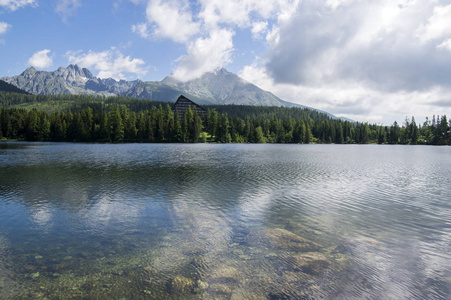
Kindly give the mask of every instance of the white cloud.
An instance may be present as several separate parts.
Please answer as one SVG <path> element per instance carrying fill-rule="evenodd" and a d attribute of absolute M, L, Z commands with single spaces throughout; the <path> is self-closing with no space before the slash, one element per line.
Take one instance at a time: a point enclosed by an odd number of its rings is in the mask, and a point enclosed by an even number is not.
<path fill-rule="evenodd" d="M 450 51 L 451 51 L 451 39 L 448 39 L 446 40 L 439 45 L 438 44 L 437 48 L 442 49 L 446 49 Z"/>
<path fill-rule="evenodd" d="M 58 0 L 55 10 L 55 12 L 59 14 L 62 18 L 64 22 L 66 22 L 68 18 L 72 16 L 75 12 L 81 5 L 81 0 Z"/>
<path fill-rule="evenodd" d="M 236 28 L 249 28 L 255 39 L 268 32 L 269 20 L 285 19 L 294 12 L 292 6 L 297 4 L 300 0 L 277 0 L 273 1 L 245 0 L 228 1 L 218 0 L 201 0 L 197 1 L 179 0 L 164 1 L 160 0 L 148 0 L 146 12 L 146 22 L 133 25 L 131 30 L 144 38 L 166 38 L 178 43 L 185 44 L 187 53 L 176 60 L 174 75 L 183 80 L 191 79 L 202 76 L 206 72 L 225 66 L 232 61 L 231 54 L 234 50 L 233 38 Z"/>
<path fill-rule="evenodd" d="M 450 96 L 451 90 L 444 87 L 434 87 L 421 91 L 409 91 L 387 92 L 369 88 L 365 85 L 355 81 L 343 81 L 325 82 L 318 85 L 297 85 L 282 83 L 276 83 L 267 73 L 264 67 L 254 64 L 243 68 L 238 75 L 244 79 L 255 84 L 265 90 L 269 90 L 279 97 L 285 100 L 333 113 L 337 116 L 343 116 L 358 121 L 384 124 L 389 125 L 396 121 L 403 121 L 406 116 L 415 116 L 418 122 L 422 121 L 427 116 L 446 111 L 451 105 Z"/>
<path fill-rule="evenodd" d="M 14 11 L 19 8 L 29 5 L 35 5 L 37 2 L 37 0 L 0 0 L 0 7 L 6 7 L 6 8 L 11 10 Z"/>
<path fill-rule="evenodd" d="M 443 6 L 439 2 L 399 0 L 365 1 L 350 0 L 321 2 L 304 0 L 296 9 L 296 13 L 282 22 L 277 22 L 267 37 L 269 47 L 264 58 L 257 63 L 255 67 L 273 82 L 266 87 L 283 99 L 322 109 L 338 114 L 346 114 L 361 120 L 375 120 L 386 114 L 396 115 L 415 114 L 423 115 L 426 110 L 426 99 L 449 99 L 449 79 L 451 75 L 451 52 L 442 50 L 451 49 L 450 34 L 451 6 Z M 248 74 L 248 80 L 262 80 L 260 75 L 250 75 L 253 65 L 242 70 L 242 74 Z"/>
<path fill-rule="evenodd" d="M 213 27 L 220 23 L 233 24 L 242 27 L 247 26 L 250 22 L 248 13 L 251 9 L 251 5 L 250 1 L 232 1 L 210 0 L 200 0 L 202 7 L 202 11 L 199 16 L 203 19 L 206 24 Z"/>
<path fill-rule="evenodd" d="M 28 63 L 30 65 L 39 68 L 47 68 L 53 65 L 53 61 L 52 55 L 50 55 L 51 50 L 47 49 L 45 49 L 35 53 L 29 58 Z"/>
<path fill-rule="evenodd" d="M 351 1 L 353 0 L 327 0 L 326 3 L 326 4 L 334 10 L 340 7 L 341 6 L 345 6 L 353 2 Z"/>
<path fill-rule="evenodd" d="M 180 43 L 188 42 L 189 38 L 197 34 L 200 28 L 198 23 L 194 22 L 191 13 L 189 2 L 181 0 L 171 0 L 167 1 L 157 0 L 150 0 L 146 10 L 147 19 L 149 24 L 153 24 L 153 35 L 157 37 L 168 38 Z M 143 28 L 141 23 L 139 31 L 143 37 L 142 31 Z"/>
<path fill-rule="evenodd" d="M 451 4 L 444 6 L 437 6 L 433 8 L 433 13 L 417 30 L 417 35 L 421 42 L 425 43 L 429 41 L 443 38 L 447 38 L 451 37 Z"/>
<path fill-rule="evenodd" d="M 261 34 L 265 33 L 267 31 L 268 23 L 267 21 L 262 21 L 258 22 L 254 22 L 252 25 L 252 27 L 251 31 L 254 39 L 260 38 Z"/>
<path fill-rule="evenodd" d="M 202 7 L 199 17 L 208 25 L 213 27 L 219 24 L 224 24 L 236 26 L 243 28 L 251 27 L 254 22 L 259 19 L 264 19 L 264 20 L 277 18 L 287 13 L 290 9 L 290 7 L 296 6 L 299 1 L 297 0 L 277 0 L 273 1 L 245 0 L 228 1 L 218 0 L 199 0 Z"/>
<path fill-rule="evenodd" d="M 142 77 L 147 73 L 147 67 L 145 67 L 145 63 L 142 59 L 136 58 L 132 58 L 129 56 L 125 56 L 113 47 L 109 50 L 98 52 L 88 51 L 86 54 L 81 51 L 68 51 L 66 55 L 70 64 L 76 64 L 82 67 L 94 69 L 98 72 L 97 77 L 103 78 L 126 79 L 126 74 L 134 74 L 135 76 Z"/>
<path fill-rule="evenodd" d="M 0 35 L 1 35 L 7 32 L 12 26 L 9 24 L 5 22 L 0 22 Z"/>
<path fill-rule="evenodd" d="M 132 26 L 132 31 L 139 34 L 141 37 L 146 38 L 150 38 L 152 34 L 148 27 L 147 23 L 141 23 Z"/>
<path fill-rule="evenodd" d="M 188 46 L 188 54 L 183 56 L 178 59 L 179 65 L 172 75 L 176 78 L 182 81 L 188 81 L 202 76 L 204 73 L 213 71 L 229 63 L 231 59 L 231 53 L 233 50 L 233 44 L 232 39 L 234 32 L 222 29 L 220 30 L 212 31 L 208 38 L 199 38 Z"/>

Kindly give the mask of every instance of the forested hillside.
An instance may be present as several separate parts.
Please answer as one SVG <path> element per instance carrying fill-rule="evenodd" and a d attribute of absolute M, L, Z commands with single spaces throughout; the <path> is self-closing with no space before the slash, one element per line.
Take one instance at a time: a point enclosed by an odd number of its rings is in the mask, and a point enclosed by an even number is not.
<path fill-rule="evenodd" d="M 2 80 L 0 80 L 0 91 L 3 92 L 13 93 L 30 94 L 25 91 L 17 87 Z"/>
<path fill-rule="evenodd" d="M 450 124 L 445 115 L 435 116 L 418 125 L 413 117 L 401 126 L 395 122 L 391 127 L 365 123 L 355 123 L 332 118 L 325 114 L 314 110 L 298 108 L 226 105 L 228 106 L 205 106 L 208 111 L 207 117 L 203 120 L 193 111 L 188 111 L 183 120 L 178 120 L 176 112 L 172 111 L 170 105 L 166 103 L 119 97 L 69 96 L 39 96 L 0 92 L 0 138 L 33 141 L 107 142 L 194 142 L 205 141 L 227 143 L 341 143 L 418 144 L 428 144 L 441 145 L 450 144 Z"/>

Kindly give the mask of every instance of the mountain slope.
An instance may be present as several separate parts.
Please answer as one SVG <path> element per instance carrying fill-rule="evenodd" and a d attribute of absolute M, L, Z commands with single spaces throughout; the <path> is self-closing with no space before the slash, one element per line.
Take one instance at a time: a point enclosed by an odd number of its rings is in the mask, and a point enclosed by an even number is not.
<path fill-rule="evenodd" d="M 121 96 L 133 98 L 144 99 L 156 101 L 172 102 L 176 102 L 177 98 L 184 92 L 172 85 L 169 85 L 156 81 L 153 82 L 140 82 L 136 85 L 126 92 L 121 94 Z M 200 104 L 213 104 L 203 98 L 200 98 L 189 93 L 185 93 L 185 96 L 194 101 Z"/>
<path fill-rule="evenodd" d="M 43 95 L 48 94 L 52 95 L 65 94 L 75 94 L 98 95 L 114 96 L 124 92 L 136 85 L 140 81 L 128 81 L 122 80 L 118 81 L 110 78 L 106 79 L 101 79 L 93 76 L 89 70 L 85 68 L 81 68 L 77 65 L 69 65 L 67 68 L 61 67 L 52 72 L 43 71 L 39 71 L 32 67 L 25 70 L 22 74 L 15 76 L 2 78 L 3 80 L 33 94 Z"/>
<path fill-rule="evenodd" d="M 282 100 L 271 93 L 263 90 L 256 86 L 246 81 L 235 74 L 228 71 L 222 68 L 215 72 L 207 73 L 200 78 L 185 82 L 178 81 L 174 77 L 170 76 L 166 77 L 162 82 L 175 87 L 184 93 L 193 95 L 199 98 L 214 104 L 224 105 L 229 104 L 268 106 L 285 106 Z"/>

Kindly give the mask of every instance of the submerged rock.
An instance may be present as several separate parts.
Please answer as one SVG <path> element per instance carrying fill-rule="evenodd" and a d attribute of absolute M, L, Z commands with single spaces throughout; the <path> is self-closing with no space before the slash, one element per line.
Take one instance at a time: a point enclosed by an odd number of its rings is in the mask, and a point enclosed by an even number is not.
<path fill-rule="evenodd" d="M 267 229 L 249 233 L 246 239 L 246 243 L 250 245 L 262 245 L 273 248 L 291 251 L 303 252 L 315 251 L 322 247 L 320 245 L 314 242 L 301 237 L 285 229 L 276 228 L 274 229 Z"/>
<path fill-rule="evenodd" d="M 231 295 L 230 300 L 240 300 L 244 299 L 249 300 L 267 300 L 267 297 L 263 295 L 254 294 L 253 291 L 246 290 L 242 289 L 236 289 L 238 290 L 234 290 Z"/>
<path fill-rule="evenodd" d="M 316 252 L 309 252 L 307 253 L 302 253 L 290 256 L 285 261 L 285 266 L 288 270 L 293 271 L 298 271 L 313 275 L 317 275 L 324 271 L 330 264 L 330 262 L 322 253 Z"/>
<path fill-rule="evenodd" d="M 24 268 L 25 271 L 28 272 L 33 272 L 37 270 L 37 266 L 33 265 L 25 265 Z"/>
<path fill-rule="evenodd" d="M 87 291 L 91 291 L 95 289 L 97 284 L 96 283 L 96 282 L 91 280 L 86 282 L 82 285 L 82 289 Z"/>
<path fill-rule="evenodd" d="M 311 281 L 311 276 L 309 274 L 300 272 L 285 270 L 283 273 L 282 277 L 282 281 L 289 284 L 303 282 L 308 282 L 310 279 Z"/>
<path fill-rule="evenodd" d="M 181 276 L 177 276 L 169 280 L 167 287 L 168 287 L 168 292 L 173 294 L 186 293 L 192 293 L 196 287 L 196 283 L 192 279 Z"/>
<path fill-rule="evenodd" d="M 285 224 L 285 229 L 289 230 L 290 231 L 307 231 L 307 229 L 304 225 L 304 224 L 290 220 Z"/>
<path fill-rule="evenodd" d="M 239 283 L 241 276 L 241 274 L 236 268 L 227 266 L 223 266 L 214 270 L 211 274 L 208 279 L 208 282 L 213 283 Z"/>
<path fill-rule="evenodd" d="M 224 284 L 217 283 L 209 286 L 208 290 L 208 294 L 213 295 L 227 295 L 231 294 L 232 290 L 228 286 Z"/>
<path fill-rule="evenodd" d="M 207 283 L 203 281 L 199 280 L 196 282 L 196 286 L 194 290 L 195 293 L 200 293 L 207 289 L 208 289 L 209 286 L 208 283 Z"/>
<path fill-rule="evenodd" d="M 298 289 L 295 285 L 289 284 L 283 284 L 272 287 L 272 289 L 268 295 L 268 299 L 273 300 L 285 300 L 298 299 L 302 299 L 298 293 Z"/>
<path fill-rule="evenodd" d="M 54 264 L 49 267 L 49 270 L 53 272 L 59 271 L 68 267 L 70 265 L 66 263 L 56 263 L 58 264 Z"/>
<path fill-rule="evenodd" d="M 203 256 L 196 256 L 198 257 L 194 257 L 191 261 L 190 264 L 197 269 L 204 269 L 206 268 L 208 264 Z"/>

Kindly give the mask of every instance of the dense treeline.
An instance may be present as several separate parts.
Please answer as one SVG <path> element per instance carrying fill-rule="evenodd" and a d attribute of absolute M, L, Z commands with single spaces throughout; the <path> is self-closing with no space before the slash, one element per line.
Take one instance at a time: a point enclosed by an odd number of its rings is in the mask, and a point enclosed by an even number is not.
<path fill-rule="evenodd" d="M 346 143 L 432 144 L 439 145 L 450 144 L 449 124 L 445 115 L 425 121 L 422 126 L 417 126 L 414 119 L 401 127 L 396 122 L 390 127 L 351 122 L 328 118 L 324 119 L 300 118 L 296 119 L 292 117 L 279 118 L 274 114 L 241 118 L 237 116 L 230 116 L 226 113 L 220 113 L 214 109 L 208 111 L 207 117 L 203 120 L 194 111 L 188 110 L 183 120 L 179 120 L 177 113 L 172 111 L 170 105 L 154 107 L 149 110 L 135 112 L 123 105 L 116 105 L 107 112 L 100 106 L 99 110 L 88 107 L 78 112 L 55 112 L 49 113 L 35 109 L 29 110 L 18 108 L 0 108 L 0 138 L 15 139 L 31 141 L 119 142 L 196 142 L 209 140 L 224 143 L 234 142 L 239 143 L 335 143 L 339 144 Z"/>
<path fill-rule="evenodd" d="M 117 97 L 71 96 L 48 96 L 22 95 L 10 93 L 0 93 L 0 102 L 3 108 L 0 109 L 0 138 L 35 141 L 118 142 L 193 142 L 206 141 L 226 143 L 234 142 L 239 143 L 343 143 L 416 144 L 451 145 L 450 124 L 445 116 L 433 116 L 432 120 L 427 119 L 423 124 L 418 125 L 413 117 L 400 126 L 396 121 L 391 127 L 365 123 L 356 123 L 332 118 L 325 114 L 313 110 L 297 108 L 241 106 L 232 105 L 224 106 L 205 106 L 208 110 L 207 117 L 202 120 L 195 111 L 188 110 L 183 120 L 179 120 L 176 114 L 167 103 Z M 52 110 L 41 110 L 35 103 L 47 104 Z"/>

